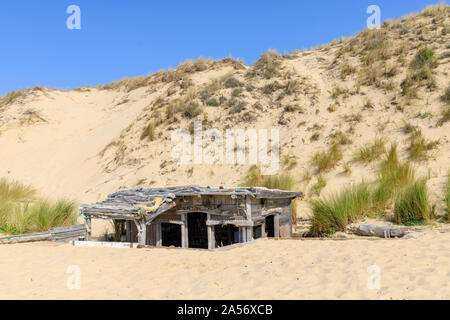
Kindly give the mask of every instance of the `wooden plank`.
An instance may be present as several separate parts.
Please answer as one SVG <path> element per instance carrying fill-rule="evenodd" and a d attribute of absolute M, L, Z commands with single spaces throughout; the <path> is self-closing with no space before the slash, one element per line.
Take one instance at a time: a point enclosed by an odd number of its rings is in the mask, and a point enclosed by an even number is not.
<path fill-rule="evenodd" d="M 279 224 L 280 217 L 279 215 L 275 215 L 274 218 L 274 236 L 275 238 L 279 238 L 280 236 L 280 222 Z"/>
<path fill-rule="evenodd" d="M 0 238 L 0 244 L 4 244 L 23 243 L 30 242 L 43 241 L 47 241 L 51 240 L 51 234 L 48 232 L 44 232 L 40 233 L 24 234 L 20 235 L 8 236 Z"/>

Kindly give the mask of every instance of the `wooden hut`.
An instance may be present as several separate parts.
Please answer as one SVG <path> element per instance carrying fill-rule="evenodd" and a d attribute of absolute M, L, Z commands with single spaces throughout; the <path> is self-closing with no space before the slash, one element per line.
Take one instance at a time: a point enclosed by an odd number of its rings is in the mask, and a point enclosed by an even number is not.
<path fill-rule="evenodd" d="M 136 242 L 142 246 L 194 248 L 211 249 L 244 242 L 263 237 L 292 237 L 292 202 L 295 198 L 304 196 L 301 192 L 274 190 L 263 188 L 206 188 L 195 186 L 187 186 L 156 189 L 138 189 L 118 192 L 110 195 L 105 201 L 93 204 L 81 206 L 81 213 L 84 217 L 89 241 L 91 237 L 91 219 L 113 219 L 119 224 L 123 224 L 123 240 L 127 242 Z"/>

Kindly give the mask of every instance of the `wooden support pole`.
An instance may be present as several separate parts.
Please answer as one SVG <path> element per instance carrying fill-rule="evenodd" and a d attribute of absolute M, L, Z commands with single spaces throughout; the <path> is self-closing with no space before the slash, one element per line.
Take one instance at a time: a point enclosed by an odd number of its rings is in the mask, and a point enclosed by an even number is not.
<path fill-rule="evenodd" d="M 280 215 L 278 214 L 277 213 L 274 217 L 274 236 L 275 238 L 279 238 L 280 236 Z"/>
<path fill-rule="evenodd" d="M 207 226 L 208 244 L 208 249 L 213 250 L 211 249 L 215 249 L 216 245 L 215 244 L 215 227 L 213 226 Z M 209 213 L 207 216 L 208 221 L 211 217 Z"/>
<path fill-rule="evenodd" d="M 132 241 L 131 231 L 132 225 L 132 221 L 128 220 L 126 222 L 126 242 L 127 242 L 131 243 Z"/>
<path fill-rule="evenodd" d="M 292 200 L 289 205 L 289 235 L 291 239 L 293 236 L 293 224 L 297 222 L 295 221 L 293 221 L 292 212 L 293 208 L 292 207 Z"/>
<path fill-rule="evenodd" d="M 87 230 L 86 241 L 91 241 L 92 239 L 92 221 L 91 216 L 86 216 L 85 222 L 86 230 Z"/>
<path fill-rule="evenodd" d="M 144 221 L 142 220 L 138 220 L 140 221 L 136 221 L 135 220 L 138 231 L 138 242 L 139 246 L 145 246 L 146 244 L 146 236 L 147 234 L 146 229 L 146 225 Z"/>
<path fill-rule="evenodd" d="M 252 241 L 253 239 L 253 227 L 246 227 L 247 237 L 246 235 L 247 242 Z"/>
<path fill-rule="evenodd" d="M 261 226 L 261 236 L 262 238 L 266 238 L 266 233 L 265 228 L 266 224 L 264 221 Z"/>
<path fill-rule="evenodd" d="M 181 219 L 183 223 L 181 226 L 181 234 L 182 248 L 186 248 L 188 247 L 187 232 L 187 221 L 186 214 L 182 214 L 181 217 Z"/>
<path fill-rule="evenodd" d="M 156 225 L 155 223 L 156 240 L 156 247 L 162 247 L 162 227 L 161 223 L 157 223 Z"/>

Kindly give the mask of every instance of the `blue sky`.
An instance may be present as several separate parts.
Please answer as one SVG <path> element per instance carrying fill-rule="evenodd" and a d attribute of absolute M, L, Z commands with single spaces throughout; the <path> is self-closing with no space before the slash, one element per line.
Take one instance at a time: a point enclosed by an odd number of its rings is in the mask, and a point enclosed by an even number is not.
<path fill-rule="evenodd" d="M 72 88 L 85 85 L 105 84 L 124 77 L 143 75 L 172 67 L 189 58 L 194 59 L 200 56 L 216 58 L 231 56 L 242 59 L 252 65 L 264 51 L 273 47 L 280 53 L 324 44 L 342 36 L 350 36 L 364 29 L 368 16 L 365 9 L 372 4 L 380 6 L 382 20 L 422 10 L 427 5 L 439 2 L 435 0 L 316 0 L 312 1 L 296 0 L 240 0 L 121 0 L 0 0 L 0 96 L 11 90 L 39 85 L 57 88 Z M 81 8 L 81 30 L 70 30 L 66 27 L 67 7 L 74 4 Z"/>

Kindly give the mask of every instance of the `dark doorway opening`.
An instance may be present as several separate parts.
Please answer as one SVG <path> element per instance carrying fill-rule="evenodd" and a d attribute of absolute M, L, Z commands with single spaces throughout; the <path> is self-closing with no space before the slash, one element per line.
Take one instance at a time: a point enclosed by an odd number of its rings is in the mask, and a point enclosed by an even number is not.
<path fill-rule="evenodd" d="M 181 225 L 167 223 L 163 223 L 162 222 L 161 227 L 162 246 L 167 247 L 180 247 L 182 246 L 181 239 Z"/>
<path fill-rule="evenodd" d="M 207 215 L 203 213 L 188 213 L 188 228 L 189 248 L 193 248 L 208 249 L 208 239 L 206 222 L 207 218 Z"/>
<path fill-rule="evenodd" d="M 235 243 L 239 243 L 239 228 L 233 225 L 216 225 L 215 227 L 216 248 L 227 246 Z"/>
<path fill-rule="evenodd" d="M 271 216 L 266 217 L 265 222 L 266 223 L 265 230 L 268 238 L 272 238 L 275 237 L 274 219 L 274 217 L 273 215 Z"/>
<path fill-rule="evenodd" d="M 254 226 L 253 229 L 253 237 L 254 239 L 258 239 L 263 237 L 262 232 L 262 226 L 260 225 L 258 226 Z"/>

